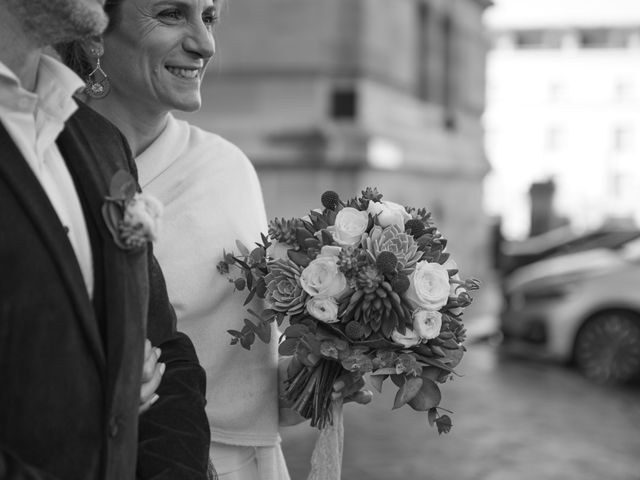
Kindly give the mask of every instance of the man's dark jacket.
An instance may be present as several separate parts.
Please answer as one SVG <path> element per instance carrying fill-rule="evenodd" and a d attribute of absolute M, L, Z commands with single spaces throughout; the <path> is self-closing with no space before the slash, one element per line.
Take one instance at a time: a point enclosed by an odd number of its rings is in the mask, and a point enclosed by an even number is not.
<path fill-rule="evenodd" d="M 84 212 L 93 252 L 95 287 L 94 299 L 89 298 L 75 254 L 64 228 L 34 174 L 0 122 L 0 480 L 53 479 L 62 480 L 205 479 L 210 431 L 204 411 L 205 378 L 190 340 L 175 330 L 175 315 L 169 303 L 162 275 L 149 246 L 134 250 L 122 250 L 114 242 L 102 218 L 101 209 L 112 177 L 120 168 L 136 174 L 129 150 L 119 130 L 83 104 L 69 120 L 57 143 L 75 183 Z M 157 402 L 146 414 L 138 415 L 144 342 L 146 337 L 163 350 L 161 361 L 167 363 Z"/>

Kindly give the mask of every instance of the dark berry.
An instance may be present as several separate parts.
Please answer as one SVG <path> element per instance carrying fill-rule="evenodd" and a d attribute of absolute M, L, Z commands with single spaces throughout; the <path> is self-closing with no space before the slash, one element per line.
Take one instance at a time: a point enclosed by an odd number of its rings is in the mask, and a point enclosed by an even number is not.
<path fill-rule="evenodd" d="M 327 191 L 322 194 L 321 198 L 321 202 L 324 207 L 330 210 L 335 210 L 341 202 L 340 201 L 339 196 L 336 192 L 332 191 Z"/>

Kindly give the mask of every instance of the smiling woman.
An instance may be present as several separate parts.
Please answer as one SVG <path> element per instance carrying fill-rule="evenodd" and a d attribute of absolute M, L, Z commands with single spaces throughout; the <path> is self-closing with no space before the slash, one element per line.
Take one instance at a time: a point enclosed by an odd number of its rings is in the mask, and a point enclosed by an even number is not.
<path fill-rule="evenodd" d="M 278 432 L 279 418 L 291 424 L 291 417 L 281 417 L 278 401 L 278 358 L 275 343 L 254 345 L 250 356 L 241 349 L 230 347 L 228 330 L 242 329 L 245 311 L 240 296 L 232 295 L 233 287 L 215 270 L 224 250 L 230 252 L 236 248 L 236 239 L 249 245 L 268 228 L 258 176 L 247 157 L 235 146 L 217 135 L 202 130 L 173 117 L 171 110 L 190 112 L 200 108 L 202 79 L 207 65 L 215 53 L 214 30 L 222 2 L 211 0 L 107 0 L 105 7 L 111 22 L 102 38 L 59 48 L 64 60 L 89 82 L 83 101 L 118 126 L 129 142 L 136 158 L 140 186 L 164 204 L 163 227 L 153 248 L 165 275 L 169 296 L 178 316 L 178 328 L 190 336 L 207 375 L 207 412 L 211 429 L 211 457 L 221 480 L 288 480 L 289 476 L 280 447 Z"/>

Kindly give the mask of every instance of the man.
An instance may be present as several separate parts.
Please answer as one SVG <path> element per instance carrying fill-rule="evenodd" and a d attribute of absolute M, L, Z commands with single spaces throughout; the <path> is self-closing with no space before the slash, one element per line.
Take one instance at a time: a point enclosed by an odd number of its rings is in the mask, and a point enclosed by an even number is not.
<path fill-rule="evenodd" d="M 168 301 L 162 275 L 152 255 L 150 243 L 131 250 L 117 246 L 101 214 L 111 180 L 118 170 L 133 171 L 131 156 L 121 134 L 106 120 L 70 99 L 82 82 L 61 64 L 41 53 L 44 45 L 97 34 L 107 25 L 100 0 L 0 0 L 0 480 L 62 480 L 205 479 L 209 439 L 208 425 L 204 411 L 204 375 L 189 339 L 175 331 L 175 317 Z M 161 364 L 156 364 L 156 350 L 145 347 L 145 337 L 162 350 Z M 155 397 L 153 393 L 165 364 L 166 370 Z"/>

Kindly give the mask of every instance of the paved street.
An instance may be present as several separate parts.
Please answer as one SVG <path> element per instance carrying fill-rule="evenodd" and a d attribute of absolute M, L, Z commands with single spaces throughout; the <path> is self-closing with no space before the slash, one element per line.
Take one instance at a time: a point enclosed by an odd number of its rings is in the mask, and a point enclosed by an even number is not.
<path fill-rule="evenodd" d="M 367 407 L 348 405 L 345 410 L 345 454 L 342 479 L 347 480 L 393 480 L 397 479 L 444 480 L 640 480 L 640 387 L 610 388 L 593 385 L 568 368 L 525 360 L 499 360 L 494 348 L 486 344 L 470 345 L 468 354 L 458 369 L 465 377 L 443 385 L 443 407 L 453 410 L 454 427 L 449 434 L 440 436 L 427 423 L 426 416 L 407 408 L 391 411 L 395 392 L 390 385 Z M 305 480 L 316 433 L 306 425 L 283 429 L 283 445 L 293 480 Z"/>

